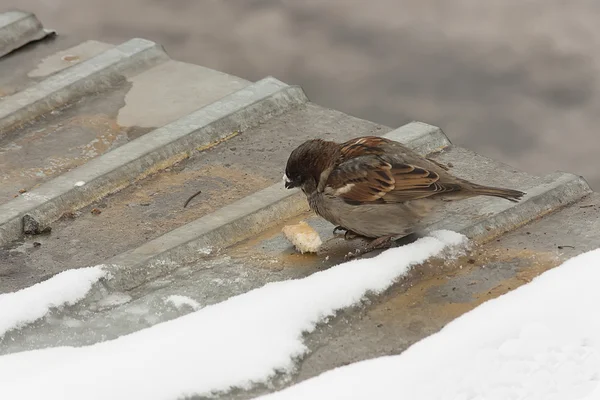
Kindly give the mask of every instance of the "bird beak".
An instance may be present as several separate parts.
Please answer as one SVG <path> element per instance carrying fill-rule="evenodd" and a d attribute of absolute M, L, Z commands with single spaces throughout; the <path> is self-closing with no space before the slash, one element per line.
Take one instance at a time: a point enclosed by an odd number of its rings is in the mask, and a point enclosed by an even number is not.
<path fill-rule="evenodd" d="M 283 180 L 285 188 L 288 189 L 293 188 L 294 186 L 292 181 L 288 178 L 286 174 L 283 175 Z"/>

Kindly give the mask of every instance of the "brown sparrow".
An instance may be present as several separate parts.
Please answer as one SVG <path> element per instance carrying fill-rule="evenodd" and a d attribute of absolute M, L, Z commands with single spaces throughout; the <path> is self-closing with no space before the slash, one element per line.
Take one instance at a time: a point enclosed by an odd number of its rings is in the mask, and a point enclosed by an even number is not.
<path fill-rule="evenodd" d="M 310 208 L 320 216 L 349 233 L 375 239 L 370 243 L 368 251 L 390 246 L 393 240 L 415 233 L 425 226 L 429 217 L 441 202 L 457 200 L 483 195 L 500 197 L 515 202 L 526 193 L 522 191 L 479 185 L 451 175 L 445 166 L 422 156 L 398 142 L 381 137 L 369 136 L 356 138 L 340 144 L 335 142 L 316 139 L 307 141 L 293 150 L 288 159 L 284 179 L 286 189 L 299 187 L 307 197 Z"/>

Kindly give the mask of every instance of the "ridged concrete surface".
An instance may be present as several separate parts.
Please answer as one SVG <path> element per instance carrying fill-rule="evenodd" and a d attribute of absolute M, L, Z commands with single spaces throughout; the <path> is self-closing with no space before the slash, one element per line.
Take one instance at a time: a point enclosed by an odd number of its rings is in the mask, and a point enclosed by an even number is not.
<path fill-rule="evenodd" d="M 516 205 L 499 199 L 478 198 L 448 206 L 443 218 L 430 227 L 457 230 L 473 239 L 474 248 L 453 263 L 422 265 L 384 294 L 370 299 L 370 305 L 344 312 L 306 338 L 310 353 L 290 379 L 223 398 L 245 398 L 299 381 L 340 365 L 384 354 L 395 354 L 486 299 L 505 293 L 565 259 L 597 244 L 598 197 L 580 176 L 550 171 L 542 177 L 531 175 L 454 145 L 440 128 L 416 121 L 395 130 L 310 103 L 301 89 L 268 77 L 254 83 L 216 71 L 172 60 L 160 45 L 140 38 L 119 45 L 90 41 L 80 43 L 59 37 L 38 42 L 0 58 L 0 69 L 16 79 L 0 78 L 0 293 L 20 290 L 66 269 L 108 263 L 112 278 L 100 283 L 81 304 L 60 311 L 35 324 L 7 334 L 0 348 L 0 354 L 57 345 L 83 345 L 113 338 L 183 315 L 187 311 L 166 309 L 162 299 L 169 294 L 185 294 L 209 306 L 272 281 L 304 277 L 342 261 L 355 244 L 332 236 L 332 225 L 310 214 L 302 193 L 282 189 L 281 177 L 289 151 L 308 138 L 321 137 L 339 141 L 362 135 L 383 135 L 404 142 L 420 153 L 449 166 L 454 174 L 481 183 L 521 189 L 528 194 Z M 298 255 L 280 233 L 282 225 L 306 218 L 326 242 L 318 255 Z M 203 192 L 184 210 L 182 206 L 187 197 L 198 190 Z M 18 72 L 14 65 L 27 66 Z"/>

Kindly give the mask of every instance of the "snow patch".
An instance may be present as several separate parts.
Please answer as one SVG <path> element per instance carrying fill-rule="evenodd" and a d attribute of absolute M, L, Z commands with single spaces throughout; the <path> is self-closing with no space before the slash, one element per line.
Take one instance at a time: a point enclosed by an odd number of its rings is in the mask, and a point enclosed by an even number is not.
<path fill-rule="evenodd" d="M 204 248 L 199 248 L 197 251 L 199 254 L 208 255 L 212 254 L 213 250 L 211 247 L 202 247 Z"/>
<path fill-rule="evenodd" d="M 268 381 L 277 371 L 288 372 L 294 370 L 296 359 L 306 353 L 307 348 L 303 342 L 303 333 L 313 331 L 316 325 L 342 309 L 360 303 L 367 293 L 381 293 L 412 267 L 442 253 L 447 247 L 467 243 L 464 236 L 446 230 L 404 246 L 388 250 L 371 259 L 356 259 L 316 273 L 306 278 L 272 283 L 186 315 L 122 337 L 88 346 L 51 348 L 7 355 L 0 358 L 0 398 L 39 399 L 147 399 L 175 399 L 196 394 L 202 396 L 236 387 L 249 388 L 255 383 Z"/>
<path fill-rule="evenodd" d="M 402 354 L 368 360 L 335 369 L 279 392 L 261 397 L 265 400 L 322 399 L 391 399 L 404 398 L 413 400 L 456 399 L 489 400 L 515 399 L 548 400 L 600 399 L 600 320 L 597 309 L 600 302 L 600 249 L 577 256 L 536 278 L 532 282 L 502 296 L 487 302 L 451 322 L 439 332 L 413 345 Z"/>
<path fill-rule="evenodd" d="M 0 294 L 0 339 L 7 332 L 14 329 L 19 329 L 46 316 L 52 308 L 57 308 L 66 305 L 72 305 L 84 298 L 94 284 L 100 279 L 107 275 L 101 266 L 77 269 L 69 270 L 60 273 L 45 281 L 13 293 Z"/>
<path fill-rule="evenodd" d="M 172 295 L 165 298 L 165 303 L 172 305 L 179 310 L 180 310 L 187 306 L 191 308 L 195 311 L 201 308 L 201 305 L 195 300 L 189 297 L 180 295 Z"/>

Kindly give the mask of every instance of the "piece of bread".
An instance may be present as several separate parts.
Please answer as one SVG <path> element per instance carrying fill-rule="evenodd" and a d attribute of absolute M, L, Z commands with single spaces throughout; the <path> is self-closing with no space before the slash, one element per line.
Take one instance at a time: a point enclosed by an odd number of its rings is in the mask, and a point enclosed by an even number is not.
<path fill-rule="evenodd" d="M 322 241 L 318 233 L 308 224 L 304 220 L 299 223 L 294 225 L 288 225 L 283 228 L 282 232 L 284 235 L 294 246 L 300 253 L 316 253 L 321 245 Z"/>

